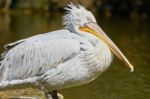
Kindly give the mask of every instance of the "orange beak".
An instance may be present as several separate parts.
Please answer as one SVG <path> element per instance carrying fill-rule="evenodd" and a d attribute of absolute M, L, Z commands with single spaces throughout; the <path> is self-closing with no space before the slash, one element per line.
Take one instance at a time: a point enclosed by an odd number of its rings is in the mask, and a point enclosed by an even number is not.
<path fill-rule="evenodd" d="M 84 27 L 80 27 L 80 30 L 85 32 L 90 33 L 96 36 L 105 42 L 114 54 L 124 63 L 131 69 L 131 72 L 135 70 L 134 69 L 133 65 L 131 65 L 131 64 L 128 60 L 120 50 L 113 42 L 105 33 L 96 23 L 88 23 L 90 24 L 86 24 Z"/>

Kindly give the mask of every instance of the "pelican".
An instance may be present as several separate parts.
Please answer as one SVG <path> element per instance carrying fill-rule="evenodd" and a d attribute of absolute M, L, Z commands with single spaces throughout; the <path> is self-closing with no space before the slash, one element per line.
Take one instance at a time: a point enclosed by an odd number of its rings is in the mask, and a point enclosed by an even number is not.
<path fill-rule="evenodd" d="M 0 89 L 1 91 L 9 89 L 18 89 L 22 88 L 31 87 L 40 89 L 45 92 L 46 98 L 52 97 L 54 99 L 58 99 L 57 90 L 85 84 L 90 82 L 97 78 L 97 77 L 109 67 L 112 61 L 112 54 L 114 54 L 127 66 L 132 70 L 133 72 L 134 68 L 124 55 L 119 49 L 113 42 L 98 25 L 94 16 L 90 11 L 86 10 L 83 6 L 79 5 L 75 5 L 70 2 L 65 8 L 66 12 L 63 17 L 64 29 L 42 34 L 37 35 L 8 44 L 5 47 L 6 50 L 2 53 L 2 59 L 0 65 Z"/>

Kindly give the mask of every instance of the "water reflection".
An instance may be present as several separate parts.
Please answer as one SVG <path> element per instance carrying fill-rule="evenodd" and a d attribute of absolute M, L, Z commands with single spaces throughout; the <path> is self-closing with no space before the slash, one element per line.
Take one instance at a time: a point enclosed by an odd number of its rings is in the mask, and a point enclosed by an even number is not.
<path fill-rule="evenodd" d="M 93 82 L 87 85 L 61 90 L 61 92 L 65 97 L 65 99 L 149 99 L 150 95 L 149 93 L 150 91 L 150 78 L 149 80 L 150 72 L 149 66 L 150 54 L 150 49 L 149 51 L 150 46 L 149 42 L 150 42 L 149 38 L 150 36 L 149 31 L 150 33 L 150 27 L 149 29 L 150 22 L 147 20 L 143 20 L 135 19 L 131 20 L 111 19 L 101 19 L 98 21 L 101 25 L 101 26 L 110 37 L 120 48 L 124 52 L 131 62 L 135 67 L 135 72 L 131 73 L 130 73 L 128 68 L 127 68 L 120 62 L 115 57 L 115 61 L 112 64 L 110 68 L 97 79 Z M 9 13 L 5 14 L 1 14 L 0 17 L 0 52 L 2 52 L 4 44 L 12 42 L 17 40 L 41 33 L 42 33 L 62 28 L 61 21 L 61 14 L 58 13 L 53 15 L 35 14 L 37 15 L 11 15 Z M 37 90 L 27 89 L 29 90 L 25 90 L 19 91 L 21 90 L 12 91 L 0 92 L 0 96 L 1 98 L 5 98 L 11 96 L 29 95 L 34 96 L 40 96 L 42 99 L 44 94 Z"/>

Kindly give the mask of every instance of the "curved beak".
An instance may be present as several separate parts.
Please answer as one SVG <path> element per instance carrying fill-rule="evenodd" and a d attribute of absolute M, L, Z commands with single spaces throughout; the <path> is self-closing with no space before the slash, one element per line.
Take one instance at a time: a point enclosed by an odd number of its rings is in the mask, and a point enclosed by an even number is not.
<path fill-rule="evenodd" d="M 134 69 L 133 65 L 131 65 L 131 64 L 128 60 L 120 50 L 113 42 L 105 33 L 96 23 L 88 23 L 87 25 L 86 23 L 84 27 L 80 27 L 80 30 L 86 32 L 91 33 L 99 38 L 105 42 L 109 47 L 114 54 L 124 63 L 131 69 L 131 72 L 135 70 Z"/>

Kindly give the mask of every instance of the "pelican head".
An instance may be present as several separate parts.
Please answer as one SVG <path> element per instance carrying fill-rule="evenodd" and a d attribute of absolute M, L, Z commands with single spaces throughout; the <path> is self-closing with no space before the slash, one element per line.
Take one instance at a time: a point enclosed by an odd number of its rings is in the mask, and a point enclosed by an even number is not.
<path fill-rule="evenodd" d="M 96 23 L 96 20 L 92 13 L 84 8 L 84 7 L 80 5 L 76 5 L 76 6 L 71 3 L 72 4 L 67 4 L 69 5 L 65 8 L 66 12 L 66 13 L 63 17 L 63 23 L 65 26 L 65 28 L 70 29 L 79 29 L 81 27 L 85 27 L 83 26 L 87 23 Z"/>
<path fill-rule="evenodd" d="M 63 24 L 64 24 L 66 29 L 71 30 L 69 31 L 80 32 L 89 33 L 94 35 L 103 41 L 120 60 L 128 66 L 131 70 L 131 72 L 134 71 L 134 68 L 124 55 L 120 50 L 113 42 L 98 25 L 94 16 L 90 11 L 86 10 L 83 6 L 79 5 L 76 5 L 76 6 L 71 3 L 72 4 L 68 4 L 68 6 L 64 9 L 66 10 L 66 14 L 63 17 Z"/>

